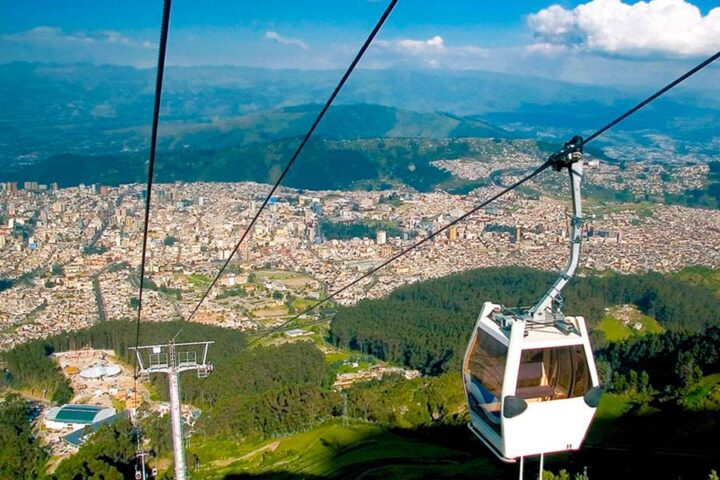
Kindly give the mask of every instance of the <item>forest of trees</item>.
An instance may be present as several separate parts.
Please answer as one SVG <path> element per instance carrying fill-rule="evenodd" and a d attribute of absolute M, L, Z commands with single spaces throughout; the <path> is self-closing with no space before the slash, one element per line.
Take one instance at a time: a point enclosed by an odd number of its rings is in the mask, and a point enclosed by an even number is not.
<path fill-rule="evenodd" d="M 652 388 L 661 390 L 675 400 L 681 400 L 684 393 L 697 384 L 704 374 L 720 372 L 720 326 L 709 327 L 704 333 L 693 334 L 671 331 L 661 335 L 651 335 L 631 341 L 612 344 L 600 352 L 598 366 L 604 387 L 608 390 L 621 392 L 629 388 L 642 389 Z"/>
<path fill-rule="evenodd" d="M 72 332 L 68 332 L 45 339 L 28 342 L 8 351 L 0 353 L 0 359 L 5 363 L 6 373 L 3 381 L 13 388 L 19 390 L 27 390 L 59 403 L 67 402 L 72 394 L 67 382 L 55 363 L 48 356 L 56 351 L 65 351 L 89 346 L 102 349 L 112 349 L 129 363 L 133 361 L 127 348 L 135 345 L 135 323 L 127 321 L 109 321 L 99 323 L 90 328 Z M 211 351 L 212 359 L 220 363 L 242 351 L 245 346 L 245 336 L 242 332 L 194 323 L 170 322 L 161 323 L 143 323 L 141 330 L 140 344 L 152 344 L 166 342 L 184 327 L 175 341 L 179 342 L 195 340 L 199 338 L 210 338 L 216 342 Z M 192 395 L 196 387 L 193 383 L 184 387 L 185 393 Z"/>
<path fill-rule="evenodd" d="M 363 302 L 338 310 L 328 338 L 339 347 L 349 347 L 391 362 L 416 368 L 430 375 L 409 381 L 399 376 L 354 385 L 341 393 L 331 389 L 336 371 L 313 342 L 299 342 L 248 349 L 245 333 L 189 322 L 143 323 L 140 344 L 159 343 L 172 337 L 184 326 L 176 341 L 207 339 L 216 341 L 209 352 L 216 371 L 204 380 L 188 372 L 181 377 L 183 400 L 202 409 L 196 435 L 240 439 L 269 437 L 309 430 L 320 423 L 348 418 L 391 427 L 422 428 L 441 423 L 464 424 L 464 394 L 457 371 L 470 331 L 483 302 L 488 299 L 510 306 L 531 305 L 552 281 L 554 274 L 519 268 L 495 268 L 459 274 L 400 288 L 384 299 Z M 648 275 L 577 277 L 565 295 L 567 314 L 583 314 L 595 325 L 607 305 L 631 303 L 658 319 L 668 332 L 606 345 L 596 342 L 598 369 L 605 389 L 613 393 L 640 392 L 667 404 L 682 404 L 683 396 L 697 387 L 704 374 L 717 373 L 720 362 L 720 301 L 710 290 L 670 276 Z M 73 392 L 49 355 L 53 352 L 90 346 L 111 349 L 131 363 L 128 347 L 134 345 L 135 324 L 127 321 L 107 321 L 86 329 L 24 344 L 0 355 L 7 369 L 1 381 L 14 389 L 42 392 L 55 402 L 66 402 Z M 60 465 L 54 478 L 124 478 L 132 464 L 133 431 L 121 421 L 98 432 L 80 452 Z M 30 406 L 12 395 L 0 408 L 0 466 L 8 454 L 23 459 L 17 478 L 40 478 L 46 457 L 38 447 L 29 426 Z M 158 455 L 169 455 L 170 444 L 166 422 L 147 417 L 142 424 Z M 163 399 L 167 396 L 164 376 L 153 376 L 154 389 Z M 65 476 L 73 471 L 83 472 L 81 477 Z"/>
<path fill-rule="evenodd" d="M 183 384 L 186 400 L 208 408 L 207 414 L 202 417 L 200 428 L 207 434 L 240 437 L 253 434 L 266 436 L 303 430 L 332 415 L 339 400 L 329 391 L 327 368 L 323 354 L 310 342 L 300 342 L 273 347 L 259 347 L 239 354 L 222 362 L 216 362 L 216 372 L 202 382 L 202 390 L 194 390 L 192 385 L 198 381 L 189 377 Z"/>
<path fill-rule="evenodd" d="M 43 478 L 47 455 L 33 434 L 31 424 L 29 420 L 33 413 L 30 404 L 16 395 L 8 395 L 0 404 L 0 478 L 5 479 L 32 480 Z"/>
<path fill-rule="evenodd" d="M 365 220 L 360 222 L 344 223 L 337 223 L 324 220 L 320 222 L 320 229 L 323 236 L 326 240 L 330 240 L 334 239 L 345 240 L 355 238 L 375 238 L 377 231 L 382 230 L 386 231 L 388 237 L 401 237 L 403 232 L 393 222 L 372 220 Z"/>
<path fill-rule="evenodd" d="M 457 369 L 474 324 L 484 302 L 489 300 L 510 307 L 532 305 L 553 281 L 556 274 L 518 267 L 504 267 L 476 270 L 418 283 L 398 289 L 383 299 L 362 301 L 351 307 L 340 308 L 331 324 L 331 340 L 337 347 L 347 347 L 374 355 L 384 360 L 418 369 L 427 374 L 436 374 Z M 601 319 L 606 306 L 621 304 L 635 304 L 645 313 L 655 318 L 666 328 L 672 331 L 699 332 L 719 322 L 720 300 L 709 289 L 655 273 L 639 275 L 624 275 L 588 276 L 575 278 L 564 293 L 564 313 L 584 315 L 592 327 Z M 594 336 L 594 348 L 601 348 L 605 346 L 600 336 Z"/>
<path fill-rule="evenodd" d="M 72 396 L 72 391 L 68 382 L 59 370 L 57 365 L 49 356 L 53 351 L 52 345 L 38 341 L 20 345 L 11 350 L 1 353 L 0 357 L 5 365 L 6 373 L 0 382 L 0 387 L 5 383 L 17 390 L 23 390 L 59 403 L 66 403 Z"/>
<path fill-rule="evenodd" d="M 62 461 L 48 480 L 120 480 L 134 478 L 135 466 L 136 438 L 137 433 L 129 419 L 118 419 L 111 424 L 104 426 L 94 433 L 91 441 L 82 446 L 76 454 Z"/>

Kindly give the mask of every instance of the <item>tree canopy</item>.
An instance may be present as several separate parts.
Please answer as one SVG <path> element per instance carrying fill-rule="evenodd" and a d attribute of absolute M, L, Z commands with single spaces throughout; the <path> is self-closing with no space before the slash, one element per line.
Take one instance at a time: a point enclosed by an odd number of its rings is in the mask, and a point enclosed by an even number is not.
<path fill-rule="evenodd" d="M 551 284 L 556 274 L 518 267 L 503 267 L 469 271 L 400 288 L 383 299 L 361 301 L 350 307 L 339 308 L 331 324 L 330 340 L 338 347 L 347 347 L 375 355 L 379 358 L 418 369 L 427 374 L 435 374 L 458 368 L 473 326 L 485 300 L 511 307 L 532 305 Z M 575 278 L 563 294 L 565 300 L 564 313 L 582 315 L 593 325 L 600 320 L 607 306 L 621 304 L 636 304 L 642 312 L 655 318 L 666 328 L 673 331 L 700 332 L 719 321 L 720 301 L 708 288 L 656 273 L 626 275 L 588 276 Z"/>
<path fill-rule="evenodd" d="M 11 394 L 6 397 L 4 401 L 0 401 L 0 478 L 9 479 L 33 480 L 43 478 L 45 471 L 45 463 L 48 456 L 33 435 L 30 420 L 32 413 L 31 405 L 16 395 Z"/>

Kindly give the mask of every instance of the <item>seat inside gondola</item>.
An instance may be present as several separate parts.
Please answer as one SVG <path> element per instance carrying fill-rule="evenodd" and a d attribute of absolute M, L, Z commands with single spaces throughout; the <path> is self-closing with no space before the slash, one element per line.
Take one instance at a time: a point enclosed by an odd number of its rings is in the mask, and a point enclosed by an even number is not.
<path fill-rule="evenodd" d="M 532 402 L 570 398 L 584 395 L 591 386 L 586 357 L 583 345 L 573 345 L 560 347 L 530 349 L 522 350 L 515 395 L 528 402 Z"/>

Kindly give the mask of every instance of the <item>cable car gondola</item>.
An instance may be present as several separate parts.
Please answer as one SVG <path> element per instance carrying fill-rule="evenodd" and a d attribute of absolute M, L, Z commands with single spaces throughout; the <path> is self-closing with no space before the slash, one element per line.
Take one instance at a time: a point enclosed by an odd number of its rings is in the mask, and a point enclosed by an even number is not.
<path fill-rule="evenodd" d="M 562 314 L 560 292 L 574 274 L 579 261 L 582 217 L 580 188 L 583 168 L 582 138 L 576 137 L 565 145 L 562 156 L 557 158 L 552 166 L 558 171 L 567 168 L 570 177 L 573 209 L 570 232 L 571 250 L 569 262 L 553 285 L 532 308 L 525 310 L 510 310 L 491 302 L 485 303 L 477 321 L 464 358 L 462 375 L 471 419 L 468 427 L 502 460 L 510 463 L 527 456 L 578 449 L 583 441 L 599 401 L 601 391 L 585 321 L 581 316 L 566 316 Z"/>

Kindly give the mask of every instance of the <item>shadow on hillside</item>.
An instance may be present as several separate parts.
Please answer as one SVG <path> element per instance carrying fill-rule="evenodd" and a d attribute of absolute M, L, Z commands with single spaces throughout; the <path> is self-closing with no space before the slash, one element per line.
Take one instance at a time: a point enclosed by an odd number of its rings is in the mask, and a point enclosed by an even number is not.
<path fill-rule="evenodd" d="M 712 469 L 720 471 L 720 452 L 717 448 L 720 435 L 720 419 L 716 412 L 694 413 L 674 409 L 653 415 L 629 415 L 610 421 L 600 419 L 594 424 L 585 448 L 578 452 L 550 455 L 545 458 L 545 469 L 557 473 L 563 468 L 572 473 L 581 473 L 586 467 L 590 480 L 611 478 L 615 480 L 646 478 L 679 479 L 706 479 Z M 394 429 L 369 437 L 358 444 L 337 448 L 327 465 L 328 475 L 320 476 L 279 471 L 256 475 L 246 474 L 226 475 L 225 480 L 294 480 L 318 478 L 368 480 L 393 479 L 403 480 L 470 479 L 515 479 L 518 475 L 518 465 L 500 463 L 463 425 L 406 430 Z M 536 457 L 525 461 L 525 474 L 535 478 L 539 467 Z M 393 451 L 392 443 L 386 443 L 389 436 L 395 439 L 407 440 L 409 447 L 403 450 Z M 423 453 L 436 447 L 442 454 L 433 458 Z"/>
<path fill-rule="evenodd" d="M 294 474 L 286 472 L 272 472 L 270 473 L 254 475 L 248 474 L 232 474 L 224 477 L 225 480 L 309 480 L 323 478 L 304 474 Z"/>
<path fill-rule="evenodd" d="M 597 472 L 596 478 L 617 478 L 707 479 L 712 469 L 720 472 L 720 416 L 717 411 L 690 412 L 676 406 L 664 405 L 661 411 L 643 414 L 641 409 L 634 407 L 631 411 L 617 419 L 596 419 L 581 451 L 567 457 L 568 468 L 576 470 L 587 464 L 589 471 Z"/>
<path fill-rule="evenodd" d="M 225 480 L 293 480 L 323 478 L 341 480 L 364 480 L 397 479 L 405 480 L 456 479 L 482 479 L 517 478 L 517 470 L 513 467 L 507 467 L 494 460 L 464 426 L 444 426 L 413 430 L 389 429 L 377 434 L 372 434 L 353 444 L 333 447 L 331 442 L 326 443 L 332 450 L 332 456 L 321 467 L 328 472 L 321 476 L 279 471 L 260 474 L 232 474 L 224 476 Z"/>

